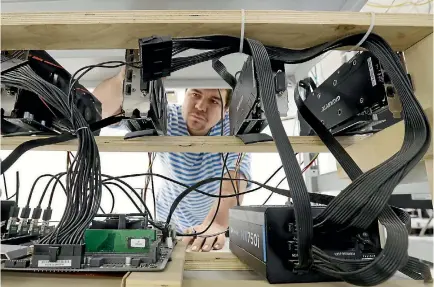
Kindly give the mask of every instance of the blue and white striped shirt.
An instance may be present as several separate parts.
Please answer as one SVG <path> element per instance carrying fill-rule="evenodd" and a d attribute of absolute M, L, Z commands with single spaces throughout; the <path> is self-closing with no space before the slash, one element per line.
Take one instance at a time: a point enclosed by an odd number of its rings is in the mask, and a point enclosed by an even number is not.
<path fill-rule="evenodd" d="M 166 152 L 156 155 L 160 158 L 163 169 L 162 173 L 166 176 L 190 186 L 202 180 L 212 177 L 222 177 L 223 160 L 220 153 L 180 153 Z M 216 199 L 193 191 L 185 197 L 179 204 L 172 217 L 171 223 L 176 225 L 178 231 L 183 231 L 189 227 L 201 224 L 209 212 Z M 157 219 L 165 221 L 168 215 L 171 205 L 179 194 L 185 190 L 185 187 L 176 184 L 168 181 L 164 181 L 159 189 L 156 202 Z M 169 136 L 189 136 L 186 123 L 182 116 L 182 107 L 178 105 L 168 105 L 168 117 L 167 128 Z M 251 159 L 249 153 L 242 158 L 239 171 L 246 179 L 250 179 L 250 167 Z M 218 194 L 220 186 L 220 181 L 216 181 L 201 186 L 199 189 L 207 193 Z M 227 160 L 227 165 L 229 170 L 235 170 L 235 168 L 238 157 L 238 153 L 230 153 Z M 209 131 L 208 136 L 221 136 L 221 122 L 220 122 Z M 230 135 L 229 116 L 226 114 L 224 122 L 224 135 Z"/>

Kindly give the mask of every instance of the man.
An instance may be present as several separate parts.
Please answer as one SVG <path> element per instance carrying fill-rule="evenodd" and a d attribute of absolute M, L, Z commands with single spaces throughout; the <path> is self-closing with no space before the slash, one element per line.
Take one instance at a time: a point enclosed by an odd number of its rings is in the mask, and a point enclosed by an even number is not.
<path fill-rule="evenodd" d="M 168 135 L 175 136 L 220 136 L 223 125 L 223 135 L 229 135 L 229 120 L 227 111 L 231 98 L 231 90 L 225 89 L 187 89 L 182 106 L 168 105 Z M 191 251 L 209 251 L 213 249 L 221 249 L 225 243 L 225 236 L 223 232 L 228 228 L 229 209 L 237 204 L 236 197 L 222 198 L 217 212 L 218 199 L 192 191 L 182 200 L 173 214 L 172 223 L 176 224 L 178 231 L 190 234 L 204 231 L 212 221 L 211 227 L 202 235 L 191 237 L 186 237 L 182 240 L 188 243 L 192 242 Z M 190 186 L 202 180 L 212 177 L 222 177 L 223 160 L 220 153 L 173 153 L 169 152 L 158 154 L 164 167 L 163 171 L 166 176 Z M 124 72 L 123 69 L 118 75 L 103 82 L 92 92 L 101 101 L 103 118 L 107 117 L 120 112 L 122 103 L 122 92 Z M 165 180 L 157 193 L 157 220 L 166 220 L 170 208 L 174 200 L 186 188 Z M 250 158 L 248 154 L 242 157 L 235 153 L 230 153 L 227 158 L 228 175 L 225 169 L 225 177 L 250 179 Z M 245 191 L 247 187 L 246 181 L 222 181 L 221 195 L 228 195 Z M 200 190 L 209 193 L 220 194 L 220 181 L 215 181 L 202 186 Z M 222 124 L 222 107 L 223 107 L 224 119 Z M 237 160 L 241 160 L 237 169 Z M 242 201 L 242 195 L 237 200 Z M 217 210 L 214 221 L 212 220 Z"/>

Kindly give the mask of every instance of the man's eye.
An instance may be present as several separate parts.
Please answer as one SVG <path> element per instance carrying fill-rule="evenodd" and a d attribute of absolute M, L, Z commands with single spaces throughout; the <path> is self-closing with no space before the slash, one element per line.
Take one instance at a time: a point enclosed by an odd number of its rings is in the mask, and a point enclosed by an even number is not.
<path fill-rule="evenodd" d="M 198 97 L 200 95 L 196 93 L 191 94 L 194 96 L 192 97 Z"/>

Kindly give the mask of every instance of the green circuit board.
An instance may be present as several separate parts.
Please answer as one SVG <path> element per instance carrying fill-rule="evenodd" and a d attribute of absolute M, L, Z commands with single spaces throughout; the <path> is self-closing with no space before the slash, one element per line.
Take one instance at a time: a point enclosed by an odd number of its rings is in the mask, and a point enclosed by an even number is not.
<path fill-rule="evenodd" d="M 86 252 L 95 253 L 108 253 L 106 252 L 115 253 L 149 253 L 152 243 L 157 240 L 157 235 L 156 230 L 148 229 L 122 230 L 116 229 L 87 229 L 84 234 L 85 248 Z"/>

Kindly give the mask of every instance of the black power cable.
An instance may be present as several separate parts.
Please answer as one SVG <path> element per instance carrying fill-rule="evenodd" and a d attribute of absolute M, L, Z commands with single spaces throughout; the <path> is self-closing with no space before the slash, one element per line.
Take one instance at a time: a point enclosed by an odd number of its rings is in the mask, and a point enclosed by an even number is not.
<path fill-rule="evenodd" d="M 7 199 L 9 198 L 7 188 L 7 184 L 5 175 L 4 173 L 2 174 L 3 178 L 4 187 L 6 198 Z"/>
<path fill-rule="evenodd" d="M 429 146 L 431 138 L 428 121 L 412 90 L 411 84 L 398 58 L 386 42 L 380 37 L 374 34 L 369 35 L 361 46 L 369 50 L 378 58 L 394 84 L 402 103 L 405 131 L 403 144 L 400 150 L 388 160 L 364 174 L 351 158 L 333 137 L 304 105 L 300 97 L 296 97 L 296 103 L 302 115 L 320 137 L 353 181 L 350 185 L 335 198 L 316 194 L 309 194 L 305 186 L 291 146 L 286 136 L 278 115 L 270 60 L 291 64 L 301 63 L 314 58 L 327 51 L 346 46 L 353 46 L 361 40 L 364 34 L 357 34 L 328 43 L 324 43 L 308 49 L 292 50 L 275 47 L 266 47 L 257 41 L 246 39 L 243 52 L 252 56 L 259 95 L 278 150 L 291 192 L 275 189 L 276 192 L 293 198 L 297 229 L 298 263 L 296 267 L 306 270 L 310 268 L 326 274 L 340 278 L 352 284 L 367 286 L 379 284 L 390 278 L 398 269 L 413 278 L 431 279 L 431 275 L 422 263 L 418 264 L 415 260 L 407 255 L 408 239 L 408 216 L 398 209 L 387 206 L 387 201 L 394 188 L 422 158 Z M 101 180 L 100 163 L 97 149 L 89 129 L 79 113 L 74 113 L 74 108 L 68 95 L 61 94 L 54 88 L 41 82 L 32 72 L 24 68 L 1 78 L 8 85 L 31 90 L 55 107 L 64 115 L 70 115 L 68 127 L 79 137 L 80 148 L 79 159 L 69 174 L 67 182 L 68 200 L 64 215 L 56 230 L 46 243 L 71 243 L 80 242 L 84 230 L 100 205 L 101 193 Z M 319 249 L 312 245 L 313 230 L 341 230 L 351 228 L 364 229 L 378 219 L 385 227 L 388 235 L 384 248 L 376 258 L 368 262 L 358 260 L 346 261 L 326 255 Z M 209 51 L 189 57 L 179 57 L 171 59 L 171 72 L 199 63 L 217 59 L 228 54 L 238 52 L 240 38 L 228 36 L 206 36 L 200 37 L 174 39 L 172 55 L 191 48 Z M 188 188 L 179 195 L 170 209 L 167 224 L 181 199 L 203 184 L 216 180 L 232 180 L 221 178 L 214 178 L 203 181 Z M 328 205 L 323 212 L 313 220 L 310 208 L 310 201 Z M 75 184 L 78 178 L 83 181 L 90 193 L 83 192 L 82 185 Z M 78 220 L 72 217 L 80 211 L 85 215 Z M 92 68 L 87 67 L 77 80 Z M 2 174 L 8 165 L 2 162 Z M 46 141 L 37 144 L 50 143 L 54 141 Z M 86 165 L 84 159 L 92 163 Z M 320 262 L 314 264 L 314 259 Z"/>

